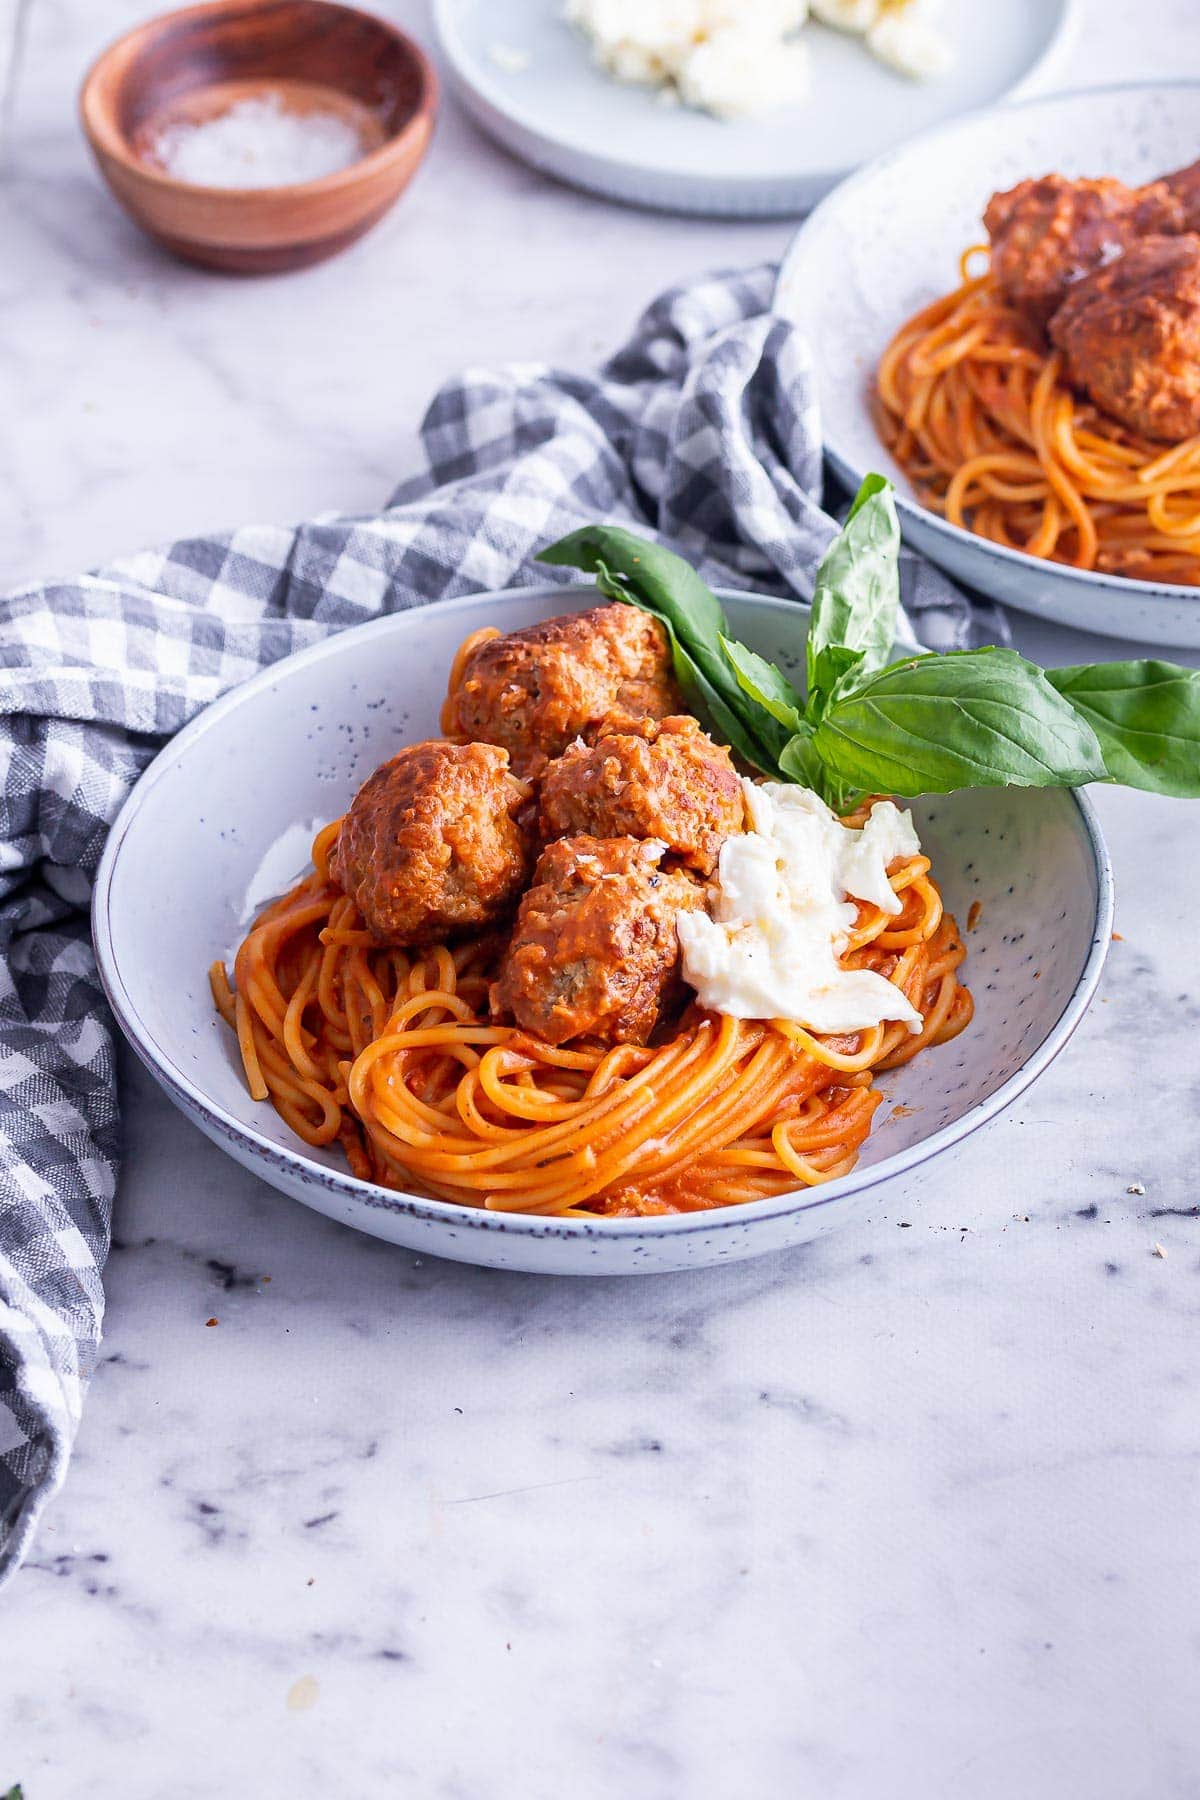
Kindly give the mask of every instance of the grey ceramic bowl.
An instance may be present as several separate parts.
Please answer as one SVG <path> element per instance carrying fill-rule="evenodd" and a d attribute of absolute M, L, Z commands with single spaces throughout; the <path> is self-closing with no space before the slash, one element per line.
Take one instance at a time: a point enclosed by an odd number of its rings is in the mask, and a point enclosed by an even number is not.
<path fill-rule="evenodd" d="M 1135 184 L 1190 162 L 1200 154 L 1200 81 L 1127 85 L 1051 96 L 978 114 L 919 136 L 867 166 L 833 192 L 803 224 L 780 269 L 775 307 L 803 330 L 812 354 L 827 454 L 837 474 L 853 491 L 868 470 L 878 469 L 894 478 L 903 533 L 911 544 L 964 583 L 1009 606 L 1078 628 L 1154 644 L 1200 647 L 1200 589 L 1075 570 L 993 544 L 927 511 L 910 496 L 907 479 L 881 444 L 869 407 L 868 388 L 879 357 L 899 326 L 920 307 L 956 286 L 960 251 L 985 237 L 980 216 L 992 192 L 1055 169 L 1070 175 L 1113 175 Z"/>
<path fill-rule="evenodd" d="M 978 1010 L 969 1032 L 883 1081 L 889 1100 L 907 1109 L 895 1117 L 886 1105 L 855 1172 L 822 1188 L 707 1214 L 595 1223 L 504 1215 L 390 1192 L 350 1177 L 336 1153 L 312 1152 L 296 1140 L 269 1106 L 250 1101 L 231 1033 L 213 1016 L 206 971 L 213 958 L 231 953 L 251 912 L 301 873 L 315 827 L 342 811 L 367 773 L 404 743 L 433 735 L 452 654 L 464 635 L 487 622 L 507 631 L 596 601 L 590 590 L 561 587 L 468 598 L 384 618 L 289 658 L 217 701 L 171 742 L 141 779 L 112 830 L 95 887 L 93 923 L 101 974 L 118 1021 L 138 1054 L 179 1108 L 222 1148 L 274 1186 L 337 1220 L 422 1252 L 475 1263 L 551 1273 L 610 1274 L 672 1270 L 743 1258 L 802 1243 L 847 1217 L 883 1182 L 896 1200 L 919 1185 L 921 1167 L 996 1115 L 1042 1071 L 1069 1039 L 1095 989 L 1111 934 L 1111 878 L 1099 828 L 1085 798 L 1063 791 L 981 791 L 921 803 L 914 814 L 949 905 L 962 921 L 975 900 L 981 909 L 964 971 Z M 793 601 L 725 596 L 735 632 L 759 651 L 793 668 L 802 654 L 806 609 Z"/>

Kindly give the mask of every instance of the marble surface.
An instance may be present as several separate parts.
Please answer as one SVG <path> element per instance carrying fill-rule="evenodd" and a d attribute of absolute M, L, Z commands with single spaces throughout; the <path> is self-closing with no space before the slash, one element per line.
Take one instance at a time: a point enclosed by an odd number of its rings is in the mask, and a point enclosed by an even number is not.
<path fill-rule="evenodd" d="M 257 1184 L 204 1142 L 128 1068 L 128 1163 L 119 1201 L 105 1346 L 67 1485 L 0 1608 L 0 1792 L 19 1779 L 27 1800 L 199 1800 L 199 1796 L 402 1795 L 419 1800 L 712 1800 L 775 1793 L 815 1800 L 1187 1800 L 1200 1794 L 1200 1223 L 1196 1177 L 1195 818 L 1178 804 L 1101 794 L 1119 882 L 1119 931 L 1102 995 L 1068 1052 L 1006 1121 L 978 1136 L 903 1218 L 887 1209 L 804 1252 L 703 1275 L 586 1284 L 497 1275 L 418 1260 L 337 1228 Z M 564 192 L 492 152 L 447 105 L 428 172 L 377 235 L 328 268 L 264 283 L 226 281 L 171 264 L 136 237 L 95 182 L 73 122 L 73 89 L 103 40 L 148 9 L 122 0 L 37 0 L 11 173 L 0 186 L 0 451 L 8 492 L 0 580 L 78 568 L 143 540 L 238 520 L 375 504 L 410 464 L 415 420 L 436 379 L 468 359 L 593 360 L 657 288 L 677 275 L 780 253 L 787 231 L 639 216 Z M 1200 70 L 1193 0 L 1092 0 L 1072 80 Z M 1050 660 L 1105 653 L 1104 647 L 1021 626 L 1021 641 Z M 423 30 L 424 6 L 391 7 Z"/>

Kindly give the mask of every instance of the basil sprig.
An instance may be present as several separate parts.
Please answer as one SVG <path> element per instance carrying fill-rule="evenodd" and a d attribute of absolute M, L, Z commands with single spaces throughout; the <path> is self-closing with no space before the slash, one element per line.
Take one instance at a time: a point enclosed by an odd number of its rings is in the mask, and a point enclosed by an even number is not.
<path fill-rule="evenodd" d="M 883 476 L 869 475 L 818 569 L 805 653 L 806 691 L 801 693 L 783 671 L 731 637 L 721 605 L 688 562 L 622 528 L 590 525 L 541 552 L 540 561 L 582 569 L 607 596 L 639 606 L 662 620 L 670 636 L 677 674 L 723 738 L 760 772 L 811 787 L 838 811 L 849 811 L 866 793 L 887 792 L 906 797 L 985 786 L 1071 786 L 1105 780 L 1169 795 L 1200 797 L 1200 671 L 1155 660 L 1086 665 L 1045 671 L 1008 649 L 916 654 L 889 662 L 899 610 L 899 531 L 891 485 Z"/>

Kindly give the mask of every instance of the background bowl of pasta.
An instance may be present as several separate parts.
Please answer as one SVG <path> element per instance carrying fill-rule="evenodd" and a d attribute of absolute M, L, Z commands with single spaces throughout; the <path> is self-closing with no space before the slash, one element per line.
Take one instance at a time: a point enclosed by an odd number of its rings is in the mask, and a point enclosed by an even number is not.
<path fill-rule="evenodd" d="M 1007 605 L 1079 628 L 1157 644 L 1200 646 L 1200 586 L 1175 579 L 1142 579 L 1031 555 L 975 534 L 919 503 L 906 470 L 881 440 L 873 392 L 881 357 L 906 320 L 958 286 L 962 253 L 987 240 L 981 217 L 992 194 L 1056 170 L 1067 176 L 1113 177 L 1138 186 L 1200 158 L 1200 83 L 1132 84 L 1053 96 L 977 115 L 920 136 L 859 172 L 820 205 L 802 227 L 781 269 L 775 304 L 803 330 L 812 352 L 828 456 L 835 471 L 853 490 L 866 470 L 879 467 L 896 482 L 898 507 L 905 538 L 961 581 Z M 1190 506 L 1187 484 L 1171 500 L 1179 516 Z M 1200 452 L 1190 509 L 1200 517 Z"/>
<path fill-rule="evenodd" d="M 229 956 L 253 915 L 303 871 L 317 827 L 341 814 L 368 773 L 403 745 L 436 735 L 447 671 L 462 640 L 485 624 L 508 632 L 597 603 L 590 588 L 557 586 L 453 601 L 380 619 L 290 658 L 219 700 L 173 740 L 139 783 L 110 834 L 94 894 L 93 925 L 102 978 L 119 1023 L 143 1062 L 182 1111 L 219 1146 L 275 1187 L 337 1220 L 413 1249 L 458 1260 L 546 1273 L 609 1274 L 673 1270 L 748 1257 L 803 1243 L 872 1201 L 919 1195 L 923 1167 L 998 1113 L 1042 1071 L 1070 1037 L 1095 989 L 1111 933 L 1111 880 L 1103 843 L 1086 798 L 1066 789 L 976 791 L 917 802 L 913 813 L 949 906 L 968 928 L 966 975 L 977 1005 L 969 1031 L 881 1079 L 886 1098 L 854 1172 L 818 1187 L 708 1212 L 637 1218 L 553 1218 L 498 1212 L 387 1190 L 350 1175 L 338 1145 L 315 1151 L 299 1141 L 275 1112 L 249 1097 L 234 1036 L 214 1013 L 207 972 L 212 959 Z M 806 609 L 797 602 L 725 595 L 731 626 L 750 647 L 793 671 L 803 659 Z"/>

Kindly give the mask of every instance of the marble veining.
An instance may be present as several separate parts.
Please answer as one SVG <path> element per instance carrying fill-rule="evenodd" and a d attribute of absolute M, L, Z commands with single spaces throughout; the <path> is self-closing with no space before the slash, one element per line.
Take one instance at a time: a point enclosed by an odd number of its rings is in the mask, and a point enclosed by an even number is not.
<path fill-rule="evenodd" d="M 1098 797 L 1118 880 L 1118 931 L 1101 994 L 1069 1049 L 1005 1120 L 977 1136 L 901 1211 L 887 1201 L 801 1250 L 749 1264 L 638 1281 L 561 1281 L 440 1264 L 353 1234 L 266 1189 L 201 1139 L 126 1061 L 127 1167 L 118 1206 L 106 1339 L 67 1485 L 0 1607 L 0 1793 L 20 1780 L 27 1800 L 278 1800 L 312 1793 L 431 1800 L 710 1800 L 778 1794 L 816 1800 L 1194 1800 L 1200 1790 L 1200 1426 L 1200 1193 L 1196 1181 L 1195 817 L 1177 805 L 1107 791 Z M 90 55 L 149 6 L 125 0 L 36 0 L 13 172 L 1 184 L 0 452 L 11 495 L 0 579 L 78 568 L 150 539 L 235 520 L 374 506 L 411 466 L 414 425 L 434 381 L 466 359 L 594 360 L 653 292 L 676 276 L 781 252 L 780 226 L 714 226 L 632 213 L 559 191 L 482 143 L 448 104 L 426 174 L 378 234 L 327 268 L 270 282 L 230 282 L 176 266 L 137 239 L 95 182 L 73 119 L 73 90 Z M 1074 81 L 1200 71 L 1190 0 L 1091 0 Z M 1020 642 L 1045 660 L 1113 654 L 1113 647 L 1021 621 Z M 424 30 L 424 5 L 395 0 L 386 10 Z"/>

